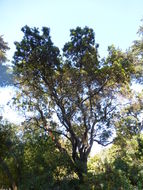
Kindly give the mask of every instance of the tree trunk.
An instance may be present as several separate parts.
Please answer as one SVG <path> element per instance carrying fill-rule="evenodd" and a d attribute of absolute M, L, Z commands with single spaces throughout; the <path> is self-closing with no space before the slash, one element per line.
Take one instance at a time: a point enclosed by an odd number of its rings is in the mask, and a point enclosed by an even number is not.
<path fill-rule="evenodd" d="M 12 190 L 18 190 L 17 185 L 16 187 L 15 181 L 12 185 Z"/>
<path fill-rule="evenodd" d="M 76 164 L 77 168 L 76 169 L 77 172 L 76 172 L 79 178 L 80 183 L 84 183 L 85 179 L 85 178 L 87 175 L 87 159 L 79 159 Z"/>
<path fill-rule="evenodd" d="M 17 190 L 17 187 L 14 181 L 12 174 L 9 169 L 7 165 L 4 160 L 0 157 L 0 163 L 2 167 L 4 172 L 7 176 L 9 180 L 9 181 L 11 184 L 11 189 L 13 190 Z"/>

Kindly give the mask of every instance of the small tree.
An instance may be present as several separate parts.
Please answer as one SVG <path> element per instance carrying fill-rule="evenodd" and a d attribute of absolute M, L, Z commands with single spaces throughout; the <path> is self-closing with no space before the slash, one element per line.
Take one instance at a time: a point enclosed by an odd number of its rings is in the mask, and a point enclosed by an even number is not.
<path fill-rule="evenodd" d="M 6 52 L 9 48 L 7 43 L 5 42 L 4 41 L 2 36 L 0 36 L 0 63 L 2 63 L 6 61 L 7 60 L 6 56 Z"/>
<path fill-rule="evenodd" d="M 53 140 L 60 151 L 70 156 L 71 161 L 80 180 L 82 181 L 87 172 L 87 160 L 94 142 L 98 143 L 105 146 L 111 142 L 114 125 L 115 114 L 119 107 L 117 104 L 118 95 L 122 93 L 122 88 L 129 85 L 130 77 L 134 70 L 131 56 L 126 53 L 122 53 L 119 49 L 117 50 L 112 46 L 108 48 L 109 54 L 107 58 L 100 60 L 98 53 L 98 44 L 95 44 L 94 31 L 90 28 L 86 27 L 82 29 L 79 27 L 70 31 L 71 41 L 65 44 L 63 50 L 63 57 L 60 53 L 59 49 L 53 45 L 53 43 L 49 34 L 50 32 L 49 28 L 43 27 L 41 34 L 37 28 L 30 28 L 26 26 L 22 28 L 24 36 L 21 42 L 15 42 L 16 50 L 13 61 L 15 78 L 16 83 L 20 89 L 20 95 L 22 103 L 23 109 L 34 111 L 35 114 L 32 119 L 38 127 L 43 127 L 51 135 Z M 71 151 L 67 151 L 67 149 L 60 144 L 60 137 L 66 138 L 69 142 L 71 146 Z"/>
<path fill-rule="evenodd" d="M 7 61 L 6 52 L 8 50 L 9 50 L 8 44 L 5 42 L 4 41 L 2 36 L 0 36 L 0 86 L 6 85 L 8 84 L 12 84 L 12 76 L 11 74 L 7 72 L 8 68 L 5 64 L 4 66 L 3 63 L 4 63 Z"/>
<path fill-rule="evenodd" d="M 17 190 L 17 179 L 15 174 L 15 170 L 16 170 L 19 163 L 18 164 L 16 154 L 15 151 L 17 146 L 18 148 L 18 143 L 20 142 L 15 133 L 14 130 L 15 127 L 12 125 L 0 120 L 0 188 L 9 188 L 9 187 L 13 190 Z M 20 148 L 18 151 L 20 152 Z M 11 168 L 16 168 L 14 169 Z"/>

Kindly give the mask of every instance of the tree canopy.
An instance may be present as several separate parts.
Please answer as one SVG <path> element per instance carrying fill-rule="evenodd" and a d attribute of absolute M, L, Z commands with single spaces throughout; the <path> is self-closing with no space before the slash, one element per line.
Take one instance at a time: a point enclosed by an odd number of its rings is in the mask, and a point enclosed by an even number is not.
<path fill-rule="evenodd" d="M 0 63 L 2 63 L 6 61 L 7 60 L 6 56 L 6 52 L 9 48 L 7 43 L 5 42 L 4 41 L 2 36 L 0 36 Z"/>
<path fill-rule="evenodd" d="M 143 125 L 142 121 L 143 103 L 142 91 L 139 93 L 133 90 L 132 84 L 137 83 L 142 84 L 142 62 L 143 58 L 142 49 L 142 36 L 143 26 L 139 30 L 140 38 L 134 42 L 132 46 L 126 51 L 116 48 L 112 45 L 108 47 L 108 55 L 102 59 L 99 54 L 99 46 L 96 42 L 95 34 L 93 29 L 88 27 L 71 29 L 69 41 L 64 45 L 62 50 L 55 46 L 51 38 L 49 28 L 43 27 L 41 31 L 37 28 L 31 28 L 27 26 L 22 27 L 23 37 L 20 42 L 15 42 L 16 50 L 13 59 L 13 72 L 17 93 L 13 100 L 16 108 L 24 113 L 26 117 L 25 121 L 17 125 L 12 124 L 0 118 L 0 189 L 23 190 L 42 189 L 65 190 L 90 190 L 135 189 L 139 190 L 143 189 L 143 167 L 142 163 L 143 159 L 143 140 L 142 131 Z M 1 68 L 6 67 L 2 64 L 6 61 L 7 42 L 6 44 L 0 36 L 0 58 Z M 105 149 L 91 158 L 90 153 L 95 142 L 103 146 L 111 145 L 109 149 Z"/>
<path fill-rule="evenodd" d="M 41 32 L 36 28 L 31 28 L 26 26 L 22 28 L 24 36 L 21 42 L 15 42 L 16 47 L 16 51 L 14 55 L 13 66 L 16 84 L 18 85 L 22 99 L 17 101 L 22 102 L 23 109 L 34 111 L 34 116 L 29 120 L 36 123 L 37 127 L 43 128 L 50 136 L 51 134 L 55 144 L 64 154 L 68 154 L 78 176 L 82 181 L 87 172 L 87 160 L 94 142 L 96 142 L 104 146 L 112 142 L 111 137 L 115 129 L 115 122 L 117 119 L 117 113 L 119 110 L 118 102 L 119 96 L 129 93 L 129 85 L 131 81 L 131 76 L 135 72 L 133 63 L 133 59 L 130 53 L 121 51 L 113 46 L 108 47 L 108 58 L 100 59 L 98 51 L 98 44 L 95 43 L 95 37 L 93 29 L 86 27 L 82 28 L 78 27 L 75 29 L 70 30 L 70 41 L 64 45 L 62 55 L 60 52 L 59 48 L 54 45 L 50 36 L 50 28 L 43 27 Z M 60 140 L 62 138 L 67 139 L 71 147 L 71 151 L 69 152 L 61 145 Z"/>

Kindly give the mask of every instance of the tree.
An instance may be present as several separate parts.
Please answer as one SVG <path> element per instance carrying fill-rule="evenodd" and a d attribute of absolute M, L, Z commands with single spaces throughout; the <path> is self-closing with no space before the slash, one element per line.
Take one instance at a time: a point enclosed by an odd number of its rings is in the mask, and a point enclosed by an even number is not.
<path fill-rule="evenodd" d="M 0 65 L 0 86 L 3 87 L 7 85 L 13 85 L 13 81 L 12 70 L 11 72 L 9 68 L 8 67 L 8 66 L 1 64 Z"/>
<path fill-rule="evenodd" d="M 61 152 L 57 150 L 51 138 L 52 137 L 48 137 L 43 129 L 38 129 L 33 126 L 29 127 L 31 128 L 25 129 L 24 130 L 24 134 L 23 134 L 21 143 L 23 148 L 23 151 L 21 157 L 18 153 L 19 153 L 19 147 L 15 148 L 15 152 L 17 152 L 17 158 L 19 164 L 20 170 L 20 174 L 18 171 L 17 174 L 17 178 L 21 178 L 18 182 L 18 189 L 24 190 L 27 189 L 27 190 L 34 189 L 53 189 L 58 186 L 60 188 L 63 181 L 69 177 L 72 173 L 72 171 L 68 163 L 68 161 Z"/>
<path fill-rule="evenodd" d="M 15 176 L 15 168 L 13 172 L 12 169 L 13 161 L 15 164 L 16 167 L 18 164 L 19 163 L 15 163 L 16 159 L 17 159 L 15 153 L 15 147 L 17 147 L 18 142 L 19 142 L 17 137 L 13 129 L 14 129 L 14 126 L 7 123 L 8 122 L 0 121 L 0 188 L 4 187 L 5 188 L 9 188 L 9 187 L 13 190 L 17 190 L 16 181 L 17 183 Z"/>
<path fill-rule="evenodd" d="M 6 55 L 6 51 L 9 50 L 8 44 L 5 42 L 4 41 L 2 36 L 0 36 L 0 86 L 11 84 L 12 84 L 12 73 L 11 75 L 8 71 L 8 67 L 5 65 L 2 64 L 5 63 L 7 60 Z"/>
<path fill-rule="evenodd" d="M 28 120 L 34 122 L 39 127 L 44 128 L 47 133 L 52 136 L 54 142 L 61 152 L 69 155 L 71 162 L 79 178 L 83 183 L 87 170 L 87 160 L 94 142 L 96 142 L 104 146 L 108 145 L 111 142 L 114 125 L 115 113 L 120 109 L 117 105 L 119 94 L 122 95 L 122 90 L 124 87 L 124 92 L 130 81 L 132 72 L 134 74 L 134 69 L 131 55 L 126 52 L 125 53 L 111 45 L 108 49 L 110 55 L 105 59 L 100 60 L 98 53 L 98 44 L 95 44 L 94 30 L 88 27 L 82 28 L 78 27 L 70 31 L 71 41 L 65 44 L 63 50 L 63 55 L 61 55 L 59 50 L 53 43 L 50 36 L 50 29 L 43 26 L 41 34 L 37 28 L 31 28 L 27 26 L 22 28 L 24 36 L 21 42 L 15 42 L 16 48 L 13 63 L 14 67 L 15 81 L 20 90 L 18 95 L 17 102 L 22 103 L 22 109 L 27 110 L 34 111 L 32 118 Z M 60 144 L 60 138 L 67 139 L 71 147 L 71 151 L 67 151 L 67 149 Z"/>
<path fill-rule="evenodd" d="M 7 60 L 6 55 L 6 51 L 10 49 L 9 48 L 6 42 L 5 43 L 2 37 L 3 36 L 0 36 L 0 63 L 2 63 L 6 61 Z"/>
<path fill-rule="evenodd" d="M 111 147 L 107 149 L 102 151 L 98 154 L 96 155 L 88 161 L 88 166 L 90 173 L 89 183 L 95 187 L 98 190 L 104 189 L 102 190 L 111 189 L 132 189 L 130 190 L 139 189 L 139 190 L 143 189 L 143 171 L 142 173 L 143 165 L 143 135 L 141 134 L 133 135 L 129 137 L 131 138 L 125 137 L 126 136 L 120 134 L 120 136 L 117 135 L 116 140 L 112 145 Z M 129 124 L 130 126 L 130 121 Z"/>
<path fill-rule="evenodd" d="M 64 189 L 65 184 L 69 185 L 69 182 L 73 173 L 72 169 L 69 164 L 67 158 L 59 151 L 55 147 L 51 137 L 48 137 L 43 129 L 38 129 L 33 126 L 30 128 L 26 129 L 21 133 L 22 126 L 14 126 L 4 122 L 0 126 L 0 189 L 9 189 L 14 190 L 19 189 L 23 190 L 28 189 L 26 190 L 37 189 L 53 189 L 58 186 L 59 188 Z"/>
<path fill-rule="evenodd" d="M 134 41 L 133 45 L 131 47 L 131 52 L 133 56 L 134 65 L 136 66 L 136 83 L 137 81 L 142 84 L 143 79 L 142 81 L 143 68 L 142 70 L 143 66 L 142 68 L 143 58 L 143 23 L 139 28 L 138 32 L 137 32 L 139 36 L 139 39 Z"/>

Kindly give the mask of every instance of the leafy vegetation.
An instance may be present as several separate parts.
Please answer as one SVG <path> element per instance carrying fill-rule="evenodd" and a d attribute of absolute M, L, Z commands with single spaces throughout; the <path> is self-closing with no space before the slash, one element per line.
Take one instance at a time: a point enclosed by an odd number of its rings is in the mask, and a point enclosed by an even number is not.
<path fill-rule="evenodd" d="M 34 116 L 37 126 L 44 128 L 48 132 L 52 134 L 55 144 L 59 150 L 68 155 L 74 168 L 80 180 L 83 181 L 83 176 L 87 174 L 87 159 L 90 153 L 92 146 L 95 141 L 103 145 L 108 145 L 114 126 L 115 114 L 117 110 L 116 105 L 118 94 L 122 94 L 122 87 L 128 86 L 130 80 L 130 76 L 134 71 L 132 60 L 128 54 L 115 49 L 114 47 L 110 47 L 107 59 L 100 61 L 98 54 L 97 44 L 95 44 L 94 33 L 92 29 L 86 27 L 82 29 L 83 28 L 78 27 L 70 32 L 71 41 L 65 44 L 63 50 L 63 57 L 60 53 L 59 49 L 53 45 L 49 32 L 49 28 L 42 28 L 42 34 L 35 28 L 32 29 L 27 26 L 21 28 L 25 35 L 20 43 L 15 42 L 16 48 L 13 64 L 15 79 L 20 89 L 20 95 L 22 104 L 26 105 L 26 110 L 33 110 L 37 113 Z M 71 148 L 70 155 L 65 148 L 60 145 L 59 141 L 62 135 L 68 142 Z M 55 114 L 57 118 L 53 119 L 53 114 Z"/>
<path fill-rule="evenodd" d="M 17 96 L 12 99 L 16 107 L 21 110 L 26 114 L 26 120 L 17 126 L 2 120 L 1 117 L 0 128 L 0 188 L 16 190 L 37 190 L 58 190 L 60 189 L 65 190 L 69 189 L 74 190 L 100 190 L 143 189 L 143 150 L 142 119 L 142 110 L 143 106 L 142 95 L 132 90 L 132 83 L 142 82 L 142 39 L 134 42 L 133 46 L 126 52 L 115 48 L 113 45 L 108 47 L 108 54 L 106 58 L 101 59 L 98 52 L 99 45 L 95 43 L 95 37 L 93 29 L 87 27 L 74 29 L 70 30 L 70 41 L 65 44 L 61 53 L 58 47 L 55 46 L 51 40 L 49 28 L 43 27 L 41 32 L 36 28 L 31 28 L 26 26 L 21 29 L 24 34 L 23 39 L 19 42 L 15 42 L 16 47 L 16 51 L 13 58 L 13 73 L 17 89 Z M 105 150 L 91 158 L 90 155 L 94 142 L 104 146 L 112 144 L 110 148 Z M 6 43 L 0 37 L 1 62 L 6 61 L 5 52 L 8 48 Z M 142 26 L 139 33 L 142 35 Z"/>
<path fill-rule="evenodd" d="M 0 86 L 10 85 L 14 82 L 11 81 L 13 81 L 12 79 L 12 75 L 9 71 L 8 73 L 8 67 L 2 63 L 6 63 L 4 62 L 8 61 L 6 57 L 6 51 L 9 50 L 8 44 L 5 42 L 4 41 L 2 36 L 0 36 Z"/>

